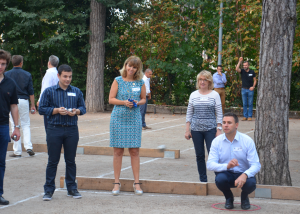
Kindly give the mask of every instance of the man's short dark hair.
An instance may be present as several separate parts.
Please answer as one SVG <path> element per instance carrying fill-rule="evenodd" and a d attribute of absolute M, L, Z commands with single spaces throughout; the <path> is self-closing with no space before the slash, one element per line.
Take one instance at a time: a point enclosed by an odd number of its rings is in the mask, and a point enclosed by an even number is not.
<path fill-rule="evenodd" d="M 65 64 L 63 64 L 59 66 L 58 69 L 58 74 L 61 75 L 63 71 L 66 72 L 72 72 L 72 70 L 70 66 Z"/>
<path fill-rule="evenodd" d="M 6 60 L 6 66 L 5 70 L 6 70 L 10 62 L 11 58 L 11 54 L 8 52 L 2 49 L 0 49 L 0 59 Z"/>
<path fill-rule="evenodd" d="M 224 114 L 223 117 L 223 118 L 226 117 L 233 117 L 235 121 L 235 123 L 238 123 L 239 121 L 237 115 L 231 112 L 228 112 Z"/>
<path fill-rule="evenodd" d="M 220 67 L 222 68 L 222 65 L 217 65 L 217 68 Z"/>
<path fill-rule="evenodd" d="M 12 58 L 12 62 L 13 66 L 19 66 L 23 61 L 23 56 L 19 55 L 13 55 Z"/>
<path fill-rule="evenodd" d="M 49 58 L 49 61 L 52 66 L 57 67 L 59 63 L 59 58 L 57 56 L 53 55 L 52 54 Z"/>
<path fill-rule="evenodd" d="M 244 61 L 243 64 L 245 63 L 249 63 L 247 64 L 250 65 L 249 61 Z"/>

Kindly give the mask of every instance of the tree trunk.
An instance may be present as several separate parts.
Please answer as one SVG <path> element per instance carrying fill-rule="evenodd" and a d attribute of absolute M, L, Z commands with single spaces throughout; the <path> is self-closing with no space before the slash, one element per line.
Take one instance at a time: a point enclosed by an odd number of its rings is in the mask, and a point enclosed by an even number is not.
<path fill-rule="evenodd" d="M 104 111 L 104 73 L 105 51 L 105 44 L 103 43 L 105 36 L 106 7 L 100 3 L 95 0 L 91 0 L 90 28 L 91 33 L 89 40 L 90 47 L 90 51 L 88 55 L 88 69 L 87 73 L 86 94 L 86 108 L 88 112 L 95 112 Z"/>
<path fill-rule="evenodd" d="M 292 186 L 289 168 L 288 135 L 289 127 L 290 84 L 291 82 L 292 58 L 293 45 L 296 22 L 296 0 L 263 0 L 261 31 L 259 72 L 258 85 L 258 94 L 256 106 L 256 113 L 255 132 L 254 136 L 258 153 L 262 167 L 257 176 L 257 180 L 259 184 L 276 185 L 283 185 Z"/>

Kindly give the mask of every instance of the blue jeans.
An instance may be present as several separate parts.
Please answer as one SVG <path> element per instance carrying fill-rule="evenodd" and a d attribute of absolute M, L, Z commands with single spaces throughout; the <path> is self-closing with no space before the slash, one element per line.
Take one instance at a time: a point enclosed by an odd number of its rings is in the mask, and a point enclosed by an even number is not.
<path fill-rule="evenodd" d="M 242 88 L 241 94 L 242 92 L 243 109 L 243 116 L 246 118 L 250 117 L 251 118 L 252 118 L 253 106 L 253 100 L 254 94 L 254 90 L 252 91 L 248 89 L 244 89 Z M 249 108 L 249 110 L 246 109 Z"/>
<path fill-rule="evenodd" d="M 226 199 L 231 198 L 233 198 L 233 195 L 231 190 L 229 189 L 235 187 L 235 180 L 243 173 L 234 173 L 229 171 L 225 171 L 223 172 L 217 172 L 215 173 L 216 175 L 215 179 L 216 185 L 220 191 L 222 191 Z M 249 194 L 253 192 L 256 188 L 256 181 L 255 177 L 250 177 L 252 178 L 248 178 L 242 188 L 241 199 L 241 200 L 245 200 Z"/>
<path fill-rule="evenodd" d="M 197 166 L 200 180 L 202 182 L 207 182 L 207 178 L 206 167 L 205 159 L 204 140 L 205 140 L 207 151 L 208 155 L 210 150 L 212 140 L 215 138 L 216 132 L 216 128 L 215 128 L 208 131 L 191 131 L 192 137 L 192 138 L 194 145 L 196 157 Z"/>
<path fill-rule="evenodd" d="M 3 183 L 5 171 L 6 163 L 6 157 L 8 142 L 10 141 L 9 130 L 9 125 L 0 125 L 0 196 L 2 196 L 4 192 L 3 189 Z"/>
<path fill-rule="evenodd" d="M 142 127 L 145 127 L 146 126 L 145 119 L 145 115 L 147 110 L 148 98 L 147 96 L 146 98 L 146 103 L 144 105 L 140 105 L 140 111 L 142 119 Z"/>
<path fill-rule="evenodd" d="M 66 170 L 65 177 L 67 189 L 69 190 L 77 189 L 77 184 L 75 183 L 76 177 L 76 165 L 75 160 L 78 142 L 79 140 L 78 126 L 72 126 L 64 127 L 48 124 L 47 129 L 47 138 L 48 158 L 48 162 L 46 170 L 46 182 L 44 186 L 44 191 L 53 193 L 55 189 L 55 179 L 57 170 L 57 166 L 59 162 L 61 155 L 61 150 L 63 145 L 64 151 L 64 157 L 66 165 Z"/>

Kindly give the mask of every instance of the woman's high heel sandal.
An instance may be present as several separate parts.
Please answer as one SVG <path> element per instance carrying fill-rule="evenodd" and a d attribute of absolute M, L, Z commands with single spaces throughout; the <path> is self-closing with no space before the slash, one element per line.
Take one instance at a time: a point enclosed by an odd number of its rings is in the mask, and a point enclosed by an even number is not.
<path fill-rule="evenodd" d="M 136 190 L 135 185 L 138 184 L 143 184 L 141 183 L 133 183 L 134 194 L 135 193 L 137 195 L 142 195 L 143 194 L 143 190 Z"/>
<path fill-rule="evenodd" d="M 115 196 L 119 195 L 121 186 L 121 185 L 120 181 L 119 183 L 112 183 L 114 184 L 118 184 L 119 185 L 119 189 L 115 191 L 113 190 L 112 189 L 112 194 Z"/>

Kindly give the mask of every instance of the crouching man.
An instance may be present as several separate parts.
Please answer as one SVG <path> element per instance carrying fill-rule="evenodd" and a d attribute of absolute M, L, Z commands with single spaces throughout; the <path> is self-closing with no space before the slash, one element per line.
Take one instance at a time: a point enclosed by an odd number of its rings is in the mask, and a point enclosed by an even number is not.
<path fill-rule="evenodd" d="M 237 131 L 238 125 L 238 117 L 232 113 L 226 113 L 223 117 L 222 127 L 225 134 L 220 135 L 213 140 L 212 143 L 207 163 L 207 169 L 215 172 L 216 176 L 215 179 L 216 185 L 220 191 L 222 191 L 226 199 L 225 206 L 226 209 L 232 209 L 233 207 L 234 197 L 230 188 L 236 187 L 242 189 L 241 196 L 241 208 L 245 210 L 250 209 L 250 203 L 248 195 L 256 189 L 256 181 L 255 176 L 259 171 L 261 167 L 255 145 L 254 141 L 248 136 Z"/>

